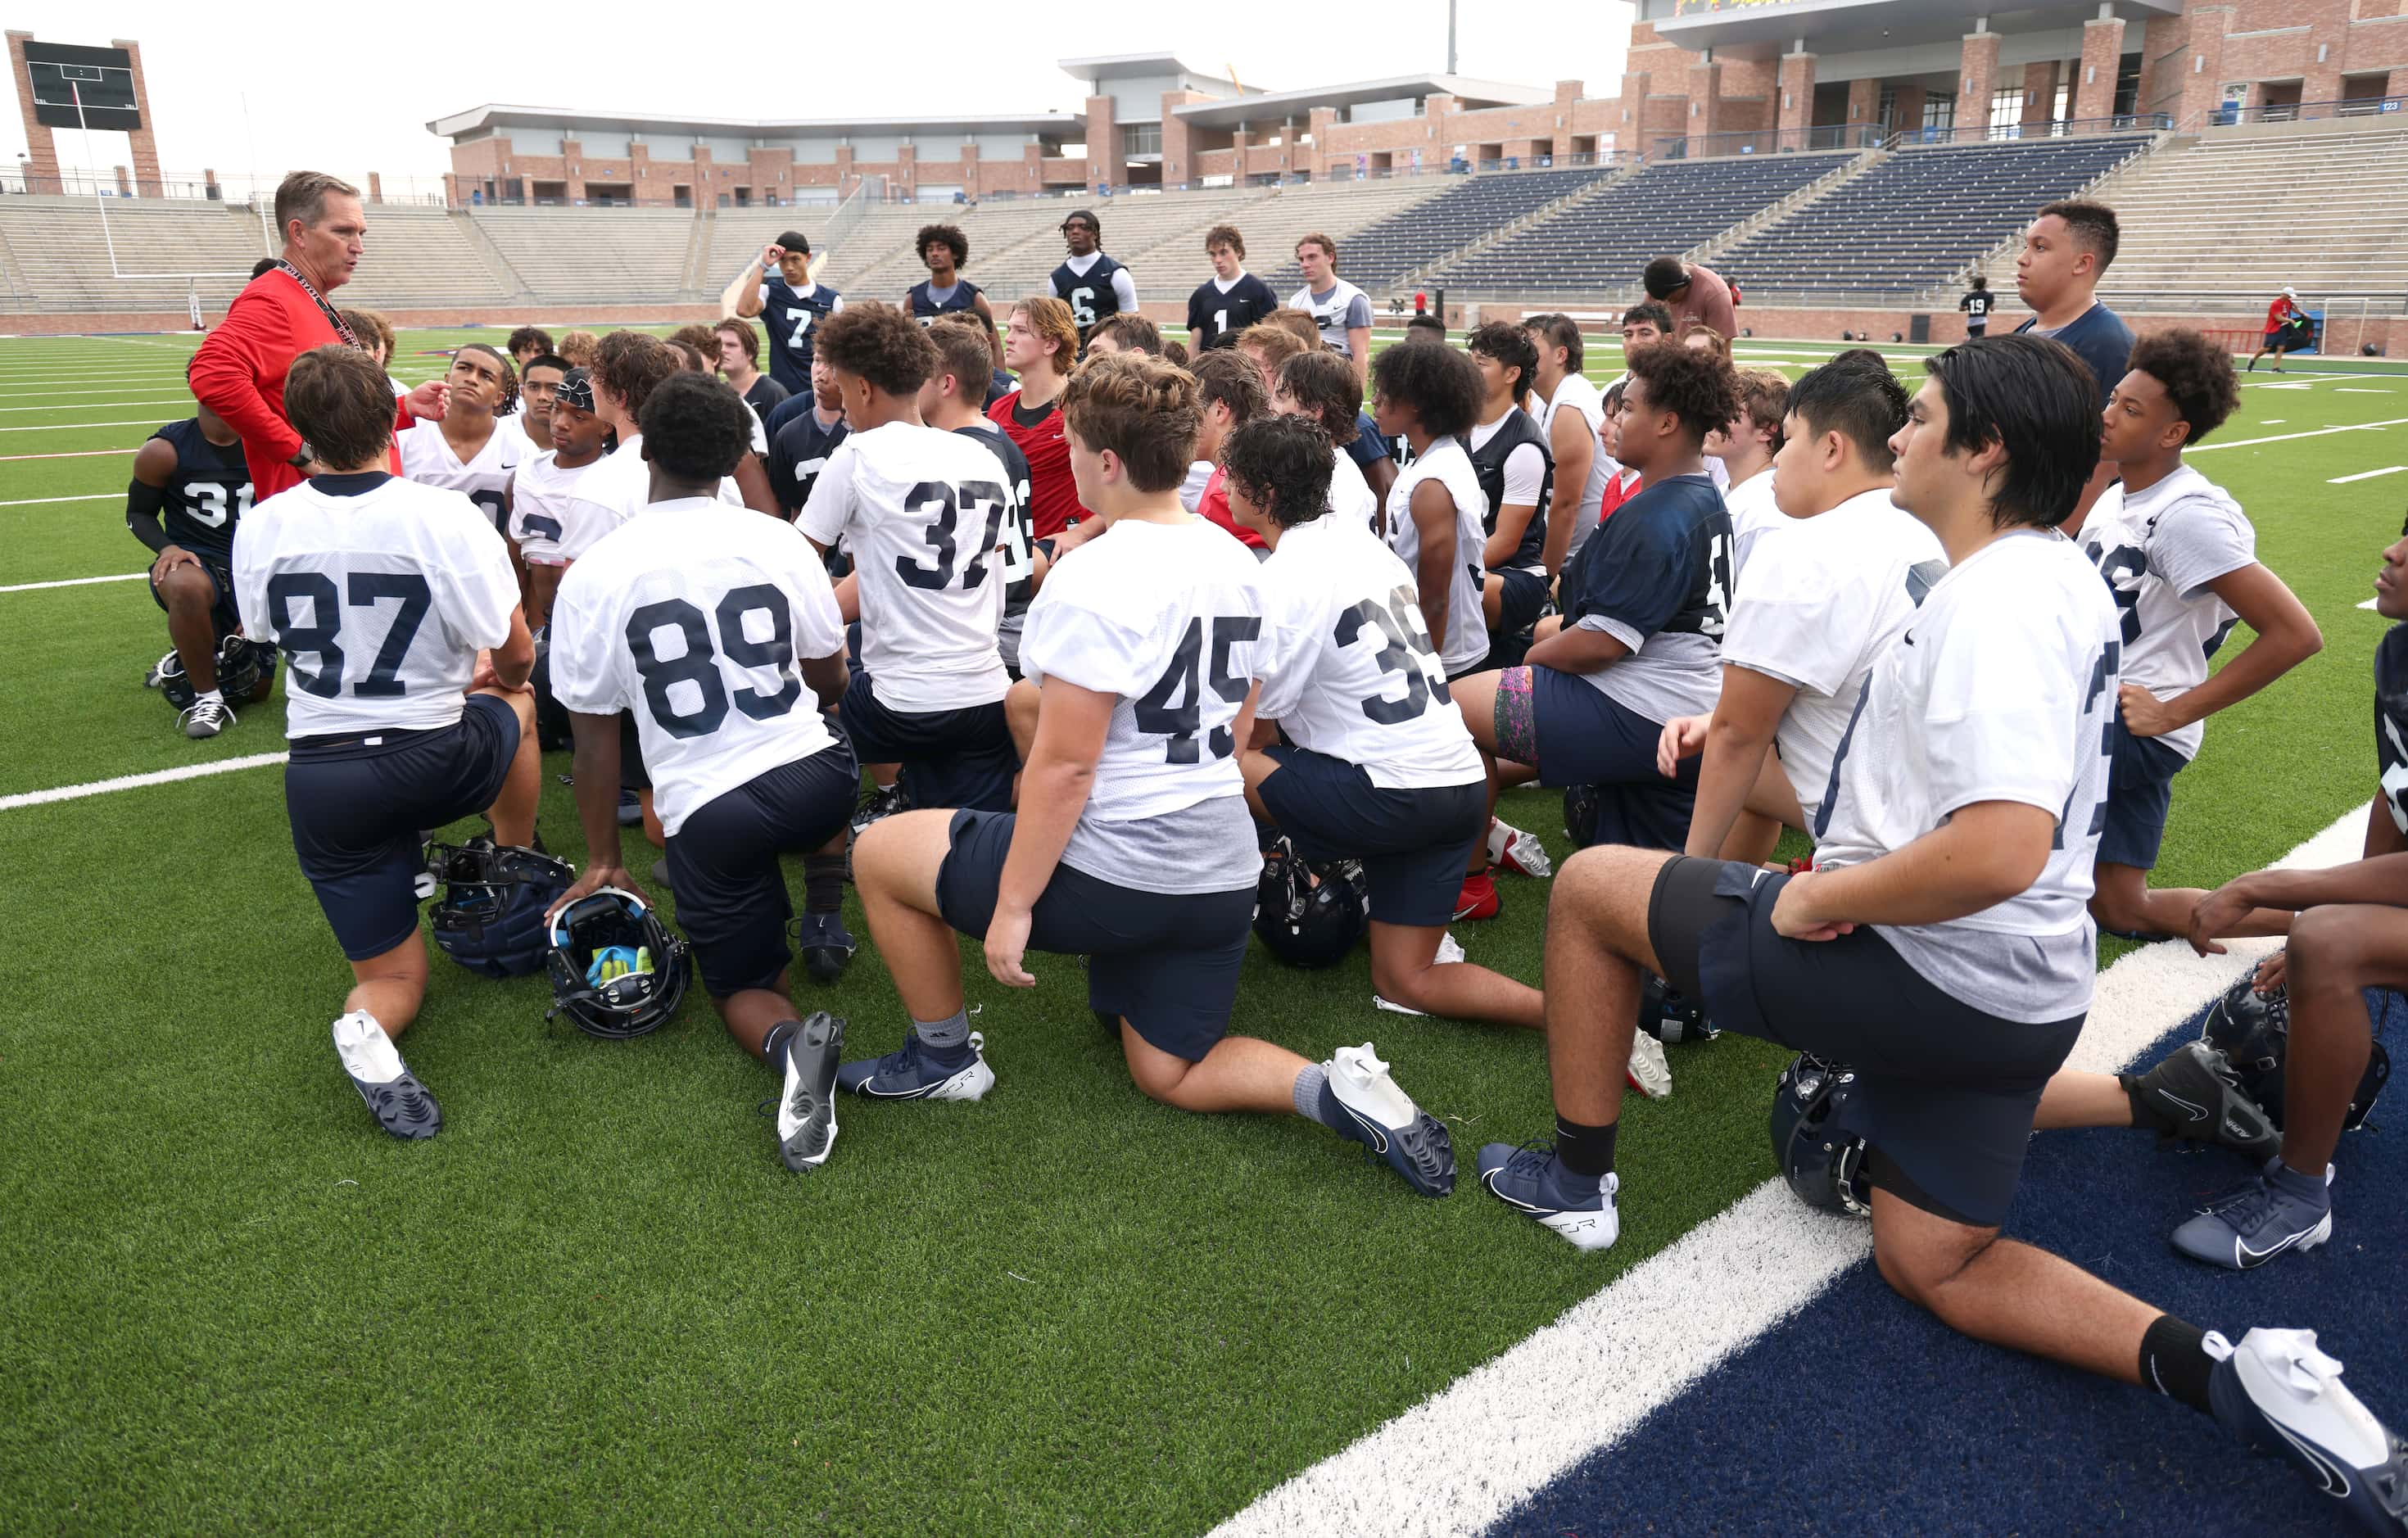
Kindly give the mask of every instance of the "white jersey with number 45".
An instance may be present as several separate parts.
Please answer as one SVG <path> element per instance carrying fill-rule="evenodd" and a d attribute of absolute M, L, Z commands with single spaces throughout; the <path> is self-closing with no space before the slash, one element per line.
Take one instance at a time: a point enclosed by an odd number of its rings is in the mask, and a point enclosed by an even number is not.
<path fill-rule="evenodd" d="M 1279 721 L 1291 740 L 1304 749 L 1360 766 L 1380 789 L 1421 789 L 1479 783 L 1484 775 L 1477 749 L 1451 697 L 1419 608 L 1414 578 L 1394 553 L 1364 526 L 1332 513 L 1285 531 L 1273 555 L 1260 565 L 1266 616 L 1257 718 Z"/>
<path fill-rule="evenodd" d="M 652 505 L 602 539 L 566 570 L 552 609 L 550 654 L 553 693 L 569 711 L 595 715 L 632 712 L 665 829 L 674 835 L 693 811 L 766 772 L 829 747 L 833 738 L 801 673 L 801 661 L 836 655 L 845 647 L 844 626 L 821 558 L 789 524 L 707 498 L 686 498 Z"/>

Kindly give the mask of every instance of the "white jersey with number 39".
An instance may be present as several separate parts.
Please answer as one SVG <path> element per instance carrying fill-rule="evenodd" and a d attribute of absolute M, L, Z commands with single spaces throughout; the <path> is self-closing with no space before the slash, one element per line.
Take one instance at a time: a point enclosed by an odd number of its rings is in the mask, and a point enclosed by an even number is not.
<path fill-rule="evenodd" d="M 1288 738 L 1301 748 L 1360 766 L 1380 789 L 1419 789 L 1481 783 L 1484 773 L 1479 754 L 1457 709 L 1453 707 L 1421 613 L 1412 574 L 1369 530 L 1332 513 L 1283 532 L 1274 554 L 1260 565 L 1266 618 L 1257 717 L 1280 722 Z"/>

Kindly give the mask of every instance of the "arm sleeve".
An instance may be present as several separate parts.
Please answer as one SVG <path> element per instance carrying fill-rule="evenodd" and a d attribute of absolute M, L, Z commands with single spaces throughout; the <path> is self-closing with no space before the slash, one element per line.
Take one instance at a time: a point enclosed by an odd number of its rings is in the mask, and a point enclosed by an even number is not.
<path fill-rule="evenodd" d="M 839 294 L 831 294 L 832 302 L 829 313 L 832 315 L 842 310 L 844 305 L 843 296 Z"/>
<path fill-rule="evenodd" d="M 2149 539 L 2148 566 L 2186 601 L 2194 600 L 2210 582 L 2255 563 L 2254 530 L 2238 512 L 2203 498 L 2186 498 L 2166 512 Z"/>
<path fill-rule="evenodd" d="M 854 504 L 853 481 L 856 453 L 849 438 L 830 456 L 815 481 L 810 496 L 795 522 L 804 536 L 824 547 L 833 546 L 850 524 Z"/>
<path fill-rule="evenodd" d="M 1584 549 L 1575 592 L 1565 609 L 1574 623 L 1614 635 L 1635 650 L 1676 613 L 1689 587 L 1688 568 L 1680 558 L 1679 541 L 1669 536 L 1656 517 L 1634 499 L 1604 523 Z M 1589 625 L 1591 617 L 1610 623 Z"/>
<path fill-rule="evenodd" d="M 1188 304 L 1186 324 L 1191 335 L 1201 330 L 1209 312 L 1205 296 L 1210 286 L 1209 282 L 1193 291 Z"/>
<path fill-rule="evenodd" d="M 1281 720 L 1292 714 L 1300 703 L 1311 679 L 1318 647 L 1308 644 L 1316 640 L 1321 627 L 1313 623 L 1320 606 L 1267 573 L 1262 588 L 1263 627 L 1255 654 L 1255 675 L 1262 685 L 1256 707 L 1259 719 Z"/>
<path fill-rule="evenodd" d="M 170 544 L 163 527 L 163 515 L 167 495 L 165 488 L 151 486 L 136 479 L 129 481 L 126 520 L 128 529 L 155 555 L 164 551 Z"/>
<path fill-rule="evenodd" d="M 781 545 L 791 540 L 792 548 L 785 579 L 796 598 L 795 644 L 798 657 L 816 659 L 843 654 L 847 644 L 846 628 L 823 561 L 797 532 L 781 536 Z"/>
<path fill-rule="evenodd" d="M 1125 266 L 1116 269 L 1112 276 L 1111 283 L 1120 309 L 1125 312 L 1136 312 L 1139 309 L 1139 301 L 1134 279 Z"/>
<path fill-rule="evenodd" d="M 278 460 L 287 460 L 301 448 L 303 439 L 262 393 L 258 381 L 280 356 L 290 338 L 281 309 L 266 296 L 247 293 L 235 300 L 223 321 L 212 330 L 194 355 L 187 379 L 196 399 L 208 406 L 238 434 L 246 445 Z"/>

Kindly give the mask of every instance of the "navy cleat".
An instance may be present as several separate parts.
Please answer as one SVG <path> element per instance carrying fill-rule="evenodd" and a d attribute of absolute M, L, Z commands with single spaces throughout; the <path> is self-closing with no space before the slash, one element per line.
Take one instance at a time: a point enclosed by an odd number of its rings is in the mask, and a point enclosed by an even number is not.
<path fill-rule="evenodd" d="M 2175 1229 L 2171 1240 L 2177 1251 L 2200 1261 L 2237 1270 L 2254 1269 L 2290 1250 L 2308 1251 L 2326 1242 L 2331 1235 L 2332 1214 L 2324 1184 L 2292 1174 L 2276 1159 L 2270 1160 L 2261 1174 L 2242 1188 L 2208 1206 Z"/>
<path fill-rule="evenodd" d="M 781 1156 L 789 1170 L 808 1173 L 826 1162 L 838 1132 L 834 1096 L 846 1021 L 817 1011 L 807 1020 L 792 1025 L 783 1042 L 784 1084 L 776 1113 Z"/>
<path fill-rule="evenodd" d="M 995 1074 L 982 1056 L 983 1035 L 972 1032 L 966 1046 L 946 1050 L 924 1045 L 911 1028 L 899 1049 L 878 1058 L 844 1064 L 837 1072 L 838 1088 L 877 1100 L 978 1100 L 995 1085 Z"/>
<path fill-rule="evenodd" d="M 2220 1357 L 2210 1381 L 2210 1401 L 2216 1419 L 2257 1447 L 2281 1455 L 2303 1470 L 2367 1531 L 2399 1538 L 2408 1532 L 2408 1449 L 2341 1383 L 2342 1363 L 2317 1349 L 2314 1331 L 2254 1329 L 2234 1347 L 2211 1333 L 2208 1349 Z"/>
<path fill-rule="evenodd" d="M 2238 1077 L 2224 1054 L 2201 1040 L 2187 1042 L 2130 1084 L 2130 1087 L 2172 1128 L 2172 1137 L 2219 1143 L 2263 1161 L 2278 1152 L 2282 1136 L 2262 1108 L 2241 1088 Z"/>
<path fill-rule="evenodd" d="M 912 809 L 910 798 L 899 781 L 893 785 L 874 787 L 861 798 L 851 822 L 852 834 L 857 839 L 872 823 L 899 812 Z"/>
<path fill-rule="evenodd" d="M 438 1105 L 408 1071 L 380 1025 L 364 1012 L 354 1012 L 335 1021 L 332 1035 L 339 1062 L 380 1127 L 395 1138 L 410 1141 L 429 1140 L 441 1130 L 442 1119 Z"/>
<path fill-rule="evenodd" d="M 1455 1168 L 1449 1133 L 1441 1122 L 1419 1109 L 1388 1074 L 1388 1066 L 1377 1058 L 1371 1042 L 1359 1047 L 1340 1048 L 1323 1067 L 1326 1076 L 1320 1119 L 1341 1135 L 1360 1143 L 1405 1179 L 1419 1194 L 1435 1199 L 1449 1196 L 1455 1186 Z"/>
<path fill-rule="evenodd" d="M 1491 1195 L 1521 1211 L 1582 1251 L 1610 1248 L 1618 1238 L 1617 1175 L 1610 1171 L 1600 1178 L 1584 1177 L 1566 1169 L 1555 1157 L 1552 1144 L 1540 1142 L 1518 1146 L 1500 1143 L 1484 1145 L 1478 1157 L 1479 1179 Z"/>
<path fill-rule="evenodd" d="M 842 976 L 857 946 L 838 913 L 806 913 L 797 920 L 796 938 L 809 974 L 821 985 L 833 984 Z"/>

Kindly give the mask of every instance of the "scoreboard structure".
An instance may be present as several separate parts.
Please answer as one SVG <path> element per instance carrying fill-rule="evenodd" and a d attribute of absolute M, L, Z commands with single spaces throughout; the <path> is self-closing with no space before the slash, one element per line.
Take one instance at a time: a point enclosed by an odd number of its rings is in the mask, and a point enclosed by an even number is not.
<path fill-rule="evenodd" d="M 10 65 L 28 147 L 25 173 L 27 193 L 65 193 L 53 135 L 54 130 L 100 130 L 128 135 L 134 185 L 140 196 L 165 195 L 137 42 L 120 38 L 104 47 L 41 42 L 25 31 L 7 32 Z"/>

